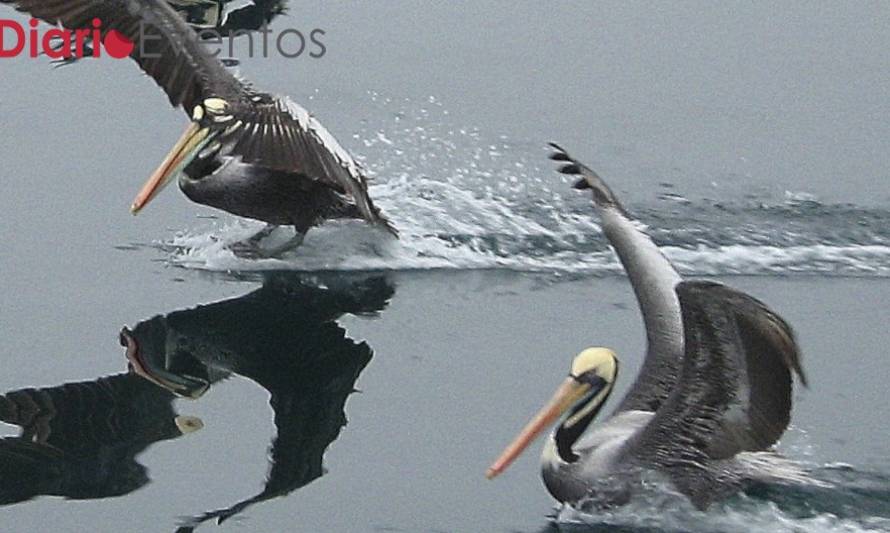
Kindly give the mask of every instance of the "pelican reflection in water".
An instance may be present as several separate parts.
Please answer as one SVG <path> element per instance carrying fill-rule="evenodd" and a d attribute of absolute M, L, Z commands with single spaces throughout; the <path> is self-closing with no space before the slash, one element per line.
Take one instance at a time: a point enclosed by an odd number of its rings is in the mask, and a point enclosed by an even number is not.
<path fill-rule="evenodd" d="M 563 162 L 562 173 L 579 176 L 575 188 L 590 189 L 604 233 L 615 250 L 629 278 L 642 312 L 648 345 L 641 371 L 611 417 L 599 424 L 592 424 L 612 391 L 619 369 L 617 356 L 607 348 L 589 348 L 574 358 L 568 377 L 549 402 L 504 451 L 487 472 L 489 479 L 501 473 L 538 435 L 563 416 L 547 440 L 542 455 L 542 475 L 547 488 L 557 501 L 598 507 L 625 503 L 644 487 L 647 474 L 667 481 L 701 509 L 754 481 L 790 482 L 805 479 L 805 473 L 770 450 L 789 425 L 793 377 L 806 384 L 800 364 L 800 353 L 790 325 L 763 303 L 728 286 L 706 281 L 684 281 L 651 239 L 635 224 L 606 183 L 597 174 L 555 145 L 552 159 Z"/>
<path fill-rule="evenodd" d="M 202 422 L 194 417 L 177 415 L 172 405 L 174 395 L 151 384 L 131 373 L 126 373 L 85 381 L 44 388 L 30 388 L 8 392 L 0 397 L 0 421 L 21 427 L 20 436 L 0 439 L 0 505 L 12 504 L 43 495 L 59 496 L 71 499 L 93 499 L 120 496 L 131 492 L 149 483 L 146 467 L 136 461 L 136 457 L 154 443 L 164 440 L 173 439 L 201 428 Z"/>
<path fill-rule="evenodd" d="M 225 508 L 207 512 L 187 521 L 179 531 L 189 531 L 204 521 L 216 519 L 220 522 L 259 502 L 286 495 L 323 475 L 323 455 L 346 423 L 344 408 L 360 374 L 374 354 L 366 343 L 353 341 L 336 321 L 345 314 L 373 315 L 383 310 L 394 293 L 394 287 L 384 278 L 376 277 L 355 279 L 342 277 L 326 279 L 324 286 L 296 275 L 277 274 L 268 277 L 260 289 L 241 297 L 154 317 L 120 333 L 133 370 L 150 381 L 183 396 L 199 397 L 215 382 L 235 374 L 252 380 L 269 392 L 277 434 L 271 446 L 271 467 L 262 492 Z"/>

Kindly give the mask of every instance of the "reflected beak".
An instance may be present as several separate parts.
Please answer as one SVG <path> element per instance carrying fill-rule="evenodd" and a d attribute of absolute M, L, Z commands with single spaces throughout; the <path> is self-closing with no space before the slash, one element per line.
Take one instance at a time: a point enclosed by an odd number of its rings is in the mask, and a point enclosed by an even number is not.
<path fill-rule="evenodd" d="M 201 128 L 197 122 L 192 122 L 171 150 L 157 169 L 146 182 L 135 198 L 130 209 L 132 214 L 138 214 L 171 180 L 191 159 L 191 155 L 196 153 L 206 142 L 209 132 L 209 128 Z"/>
<path fill-rule="evenodd" d="M 209 389 L 209 383 L 205 380 L 189 376 L 181 375 L 167 371 L 146 358 L 139 348 L 139 344 L 129 329 L 125 327 L 120 332 L 120 344 L 126 348 L 126 354 L 131 372 L 136 374 L 160 387 L 165 389 L 179 396 L 195 399 L 203 395 Z"/>
<path fill-rule="evenodd" d="M 522 431 L 489 468 L 486 473 L 486 478 L 491 479 L 502 473 L 536 438 L 542 432 L 550 426 L 567 410 L 576 403 L 590 391 L 591 385 L 579 382 L 570 376 L 562 384 L 551 399 L 535 416 L 525 427 Z"/>

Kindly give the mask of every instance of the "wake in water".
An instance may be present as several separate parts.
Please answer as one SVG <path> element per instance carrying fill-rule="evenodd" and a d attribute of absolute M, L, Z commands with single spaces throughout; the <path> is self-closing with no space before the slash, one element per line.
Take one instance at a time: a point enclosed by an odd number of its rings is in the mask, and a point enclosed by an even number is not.
<path fill-rule="evenodd" d="M 419 104 L 406 100 L 393 101 L 372 96 L 368 113 L 379 115 L 352 137 L 372 178 L 371 194 L 398 227 L 402 239 L 396 242 L 358 223 L 327 224 L 310 232 L 303 247 L 280 259 L 246 260 L 235 257 L 225 246 L 255 232 L 259 224 L 227 217 L 214 224 L 180 233 L 160 245 L 174 265 L 207 270 L 325 270 L 502 269 L 597 274 L 621 273 L 621 269 L 597 226 L 587 196 L 571 190 L 564 177 L 554 173 L 541 143 L 491 139 L 477 129 L 453 126 L 447 111 L 435 99 Z M 657 200 L 647 204 L 624 198 L 629 210 L 648 227 L 648 231 L 682 272 L 691 275 L 809 274 L 878 277 L 890 276 L 890 210 L 843 205 L 825 205 L 805 193 L 787 193 L 781 198 L 740 197 L 728 200 L 689 199 L 669 185 L 652 179 Z M 620 185 L 620 176 L 606 178 Z"/>
<path fill-rule="evenodd" d="M 808 484 L 776 485 L 760 485 L 752 487 L 743 494 L 702 511 L 696 509 L 682 496 L 663 486 L 654 485 L 628 505 L 607 512 L 586 513 L 567 506 L 558 509 L 553 517 L 554 523 L 550 530 L 570 533 L 617 532 L 633 533 L 661 532 L 744 533 L 766 531 L 780 533 L 833 533 L 890 532 L 890 476 L 859 471 L 847 465 L 829 465 L 810 471 L 815 482 Z"/>

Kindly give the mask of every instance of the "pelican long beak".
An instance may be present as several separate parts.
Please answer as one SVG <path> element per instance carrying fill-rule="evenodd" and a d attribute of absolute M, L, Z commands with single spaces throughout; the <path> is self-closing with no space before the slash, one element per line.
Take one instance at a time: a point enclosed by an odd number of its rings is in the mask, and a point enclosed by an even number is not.
<path fill-rule="evenodd" d="M 133 201 L 130 209 L 132 214 L 136 215 L 161 191 L 191 158 L 190 156 L 199 150 L 209 135 L 209 128 L 201 128 L 197 122 L 192 122 L 171 150 L 157 169 L 148 179 Z"/>
<path fill-rule="evenodd" d="M 561 385 L 548 403 L 541 409 L 507 448 L 502 453 L 486 472 L 486 478 L 491 479 L 502 473 L 537 437 L 541 433 L 551 425 L 568 409 L 576 403 L 590 391 L 591 386 L 580 382 L 570 376 Z"/>
<path fill-rule="evenodd" d="M 131 371 L 151 382 L 180 396 L 195 399 L 203 395 L 209 389 L 209 383 L 202 379 L 173 373 L 161 368 L 152 361 L 146 359 L 139 348 L 139 344 L 129 329 L 125 327 L 120 331 L 120 344 L 126 348 L 126 355 Z"/>

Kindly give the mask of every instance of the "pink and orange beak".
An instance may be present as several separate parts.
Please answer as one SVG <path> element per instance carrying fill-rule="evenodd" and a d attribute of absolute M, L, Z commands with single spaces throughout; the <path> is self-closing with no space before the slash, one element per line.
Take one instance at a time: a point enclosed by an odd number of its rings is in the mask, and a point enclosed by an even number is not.
<path fill-rule="evenodd" d="M 545 430 L 558 420 L 563 413 L 575 404 L 591 390 L 591 385 L 580 382 L 570 376 L 561 385 L 548 403 L 541 409 L 507 448 L 502 453 L 486 472 L 486 478 L 491 479 L 500 474 Z"/>
<path fill-rule="evenodd" d="M 136 374 L 160 387 L 170 391 L 179 396 L 195 399 L 203 395 L 209 388 L 210 384 L 207 380 L 168 371 L 150 357 L 143 353 L 139 343 L 133 333 L 129 328 L 124 327 L 120 333 L 120 344 L 126 348 L 126 356 L 130 371 Z"/>
<path fill-rule="evenodd" d="M 130 209 L 132 214 L 138 214 L 172 179 L 206 142 L 209 132 L 209 128 L 202 128 L 198 121 L 203 115 L 203 109 L 196 107 L 194 115 L 196 120 L 191 123 L 157 169 L 149 178 L 138 193 L 133 202 Z"/>

